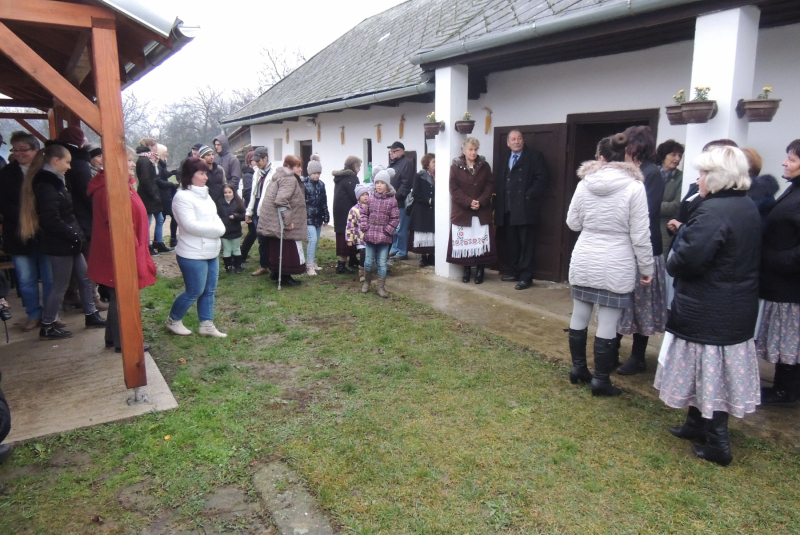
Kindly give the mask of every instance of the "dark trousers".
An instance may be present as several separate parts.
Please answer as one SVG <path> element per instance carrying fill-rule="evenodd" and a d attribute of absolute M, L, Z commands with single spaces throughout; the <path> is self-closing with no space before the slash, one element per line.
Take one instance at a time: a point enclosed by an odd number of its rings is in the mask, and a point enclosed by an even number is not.
<path fill-rule="evenodd" d="M 504 223 L 507 246 L 507 251 L 514 274 L 522 281 L 531 281 L 533 277 L 535 253 L 535 225 L 510 225 L 510 213 L 504 213 Z"/>
<path fill-rule="evenodd" d="M 171 241 L 176 241 L 177 239 L 177 230 L 178 226 L 177 222 L 174 217 L 170 213 L 170 237 Z"/>
<path fill-rule="evenodd" d="M 242 241 L 240 246 L 241 252 L 241 256 L 246 259 L 248 257 L 250 249 L 251 249 L 257 238 L 255 221 L 251 221 L 247 226 L 248 230 Z"/>
<path fill-rule="evenodd" d="M 106 319 L 105 340 L 108 342 L 113 342 L 115 348 L 121 348 L 120 331 L 117 298 L 115 288 L 108 287 L 109 297 L 109 306 Z"/>
<path fill-rule="evenodd" d="M 270 257 L 268 241 L 266 237 L 258 235 L 255 231 L 253 234 L 257 236 L 259 255 L 259 266 L 265 269 L 269 269 Z M 259 216 L 252 216 L 253 223 L 253 227 L 257 228 Z M 245 256 L 243 252 L 243 256 Z"/>

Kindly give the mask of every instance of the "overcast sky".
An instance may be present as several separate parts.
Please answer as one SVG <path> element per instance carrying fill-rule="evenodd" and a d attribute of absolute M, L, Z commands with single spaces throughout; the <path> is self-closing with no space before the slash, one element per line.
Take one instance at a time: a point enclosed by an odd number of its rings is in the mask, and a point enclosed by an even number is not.
<path fill-rule="evenodd" d="M 215 88 L 230 89 L 255 86 L 253 72 L 260 48 L 265 47 L 281 50 L 298 48 L 309 58 L 365 19 L 401 3 L 406 0 L 226 0 L 211 2 L 199 2 L 195 0 L 151 0 L 150 5 L 161 13 L 176 16 L 188 24 L 198 24 L 201 28 L 197 37 L 159 67 L 127 89 L 157 108 L 180 99 L 194 92 L 198 86 L 210 85 Z"/>

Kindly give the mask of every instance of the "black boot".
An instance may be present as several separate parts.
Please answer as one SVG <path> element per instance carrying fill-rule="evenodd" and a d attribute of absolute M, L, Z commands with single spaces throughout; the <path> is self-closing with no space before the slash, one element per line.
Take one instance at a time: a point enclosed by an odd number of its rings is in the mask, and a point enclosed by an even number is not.
<path fill-rule="evenodd" d="M 344 261 L 337 261 L 336 273 L 339 274 L 349 274 L 353 273 L 352 271 L 347 268 Z"/>
<path fill-rule="evenodd" d="M 612 384 L 610 378 L 610 374 L 613 368 L 613 348 L 615 340 L 596 337 L 594 344 L 594 351 L 595 369 L 594 376 L 590 383 L 593 396 L 617 396 L 621 394 L 621 390 Z"/>
<path fill-rule="evenodd" d="M 464 269 L 462 280 L 463 283 L 468 283 L 470 282 L 471 274 L 471 266 L 465 266 Z"/>
<path fill-rule="evenodd" d="M 428 255 L 420 255 L 420 258 L 419 267 L 422 268 L 428 267 L 430 264 L 428 260 Z"/>
<path fill-rule="evenodd" d="M 231 257 L 223 257 L 223 259 L 225 270 L 227 274 L 231 274 L 233 272 L 232 259 Z"/>
<path fill-rule="evenodd" d="M 475 278 L 474 282 L 476 283 L 474 284 L 482 284 L 484 280 L 485 269 L 485 265 L 478 265 L 476 268 Z"/>
<path fill-rule="evenodd" d="M 70 338 L 73 336 L 72 332 L 59 328 L 53 323 L 48 324 L 42 323 L 41 326 L 39 335 L 41 340 L 57 340 Z"/>
<path fill-rule="evenodd" d="M 154 242 L 153 246 L 158 253 L 163 253 L 170 252 L 174 249 L 172 249 L 168 247 L 162 242 Z"/>
<path fill-rule="evenodd" d="M 617 333 L 612 349 L 612 362 L 613 364 L 612 369 L 616 369 L 620 366 L 619 355 L 619 351 L 621 347 L 621 341 L 624 335 Z"/>
<path fill-rule="evenodd" d="M 706 446 L 693 445 L 692 449 L 696 455 L 702 459 L 724 466 L 729 465 L 733 459 L 730 444 L 728 433 L 728 412 L 715 411 L 711 419 L 705 421 Z"/>
<path fill-rule="evenodd" d="M 645 372 L 647 368 L 645 360 L 645 354 L 649 337 L 635 333 L 633 335 L 633 342 L 631 354 L 628 360 L 616 372 L 621 375 L 634 375 Z M 616 354 L 618 360 L 619 348 L 617 345 Z"/>
<path fill-rule="evenodd" d="M 281 278 L 281 285 L 284 286 L 297 286 L 301 285 L 301 281 L 295 279 L 290 275 L 282 275 Z"/>
<path fill-rule="evenodd" d="M 156 256 L 159 254 L 154 246 L 154 244 L 150 244 L 152 245 L 149 245 L 149 252 L 151 256 Z"/>
<path fill-rule="evenodd" d="M 106 320 L 102 317 L 98 311 L 96 311 L 90 314 L 85 314 L 85 328 L 102 328 L 106 327 Z"/>
<path fill-rule="evenodd" d="M 682 427 L 670 427 L 669 432 L 676 437 L 681 439 L 705 442 L 705 422 L 701 414 L 700 410 L 690 405 L 685 422 Z"/>
<path fill-rule="evenodd" d="M 427 255 L 429 265 L 434 266 L 435 266 L 435 254 L 431 254 Z"/>
<path fill-rule="evenodd" d="M 360 265 L 360 263 L 358 257 L 352 256 L 354 257 L 350 257 L 348 263 L 348 267 L 357 269 Z"/>
<path fill-rule="evenodd" d="M 761 404 L 789 408 L 798 406 L 798 396 L 800 373 L 800 365 L 791 365 L 779 363 L 775 365 L 774 386 L 770 388 L 761 388 Z"/>
<path fill-rule="evenodd" d="M 586 352 L 588 329 L 577 330 L 569 328 L 569 347 L 573 366 L 569 373 L 570 383 L 575 384 L 579 382 L 590 383 L 593 377 L 587 366 L 587 357 Z"/>
<path fill-rule="evenodd" d="M 233 263 L 234 273 L 239 274 L 241 274 L 243 271 L 242 261 L 242 257 L 238 255 L 234 255 L 236 256 L 233 256 Z"/>

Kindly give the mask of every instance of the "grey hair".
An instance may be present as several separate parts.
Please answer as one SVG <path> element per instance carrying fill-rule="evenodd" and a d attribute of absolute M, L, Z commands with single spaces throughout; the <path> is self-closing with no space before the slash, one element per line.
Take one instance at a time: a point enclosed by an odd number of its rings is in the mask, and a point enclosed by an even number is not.
<path fill-rule="evenodd" d="M 476 150 L 480 147 L 480 143 L 478 139 L 474 137 L 469 136 L 465 138 L 464 138 L 461 144 L 461 148 L 462 150 L 468 147 L 469 146 L 475 146 Z"/>
<path fill-rule="evenodd" d="M 749 164 L 746 156 L 739 148 L 728 146 L 716 146 L 698 155 L 694 161 L 694 165 L 700 172 L 706 172 L 705 184 L 711 194 L 725 189 L 746 190 L 750 189 L 751 181 L 749 174 Z"/>

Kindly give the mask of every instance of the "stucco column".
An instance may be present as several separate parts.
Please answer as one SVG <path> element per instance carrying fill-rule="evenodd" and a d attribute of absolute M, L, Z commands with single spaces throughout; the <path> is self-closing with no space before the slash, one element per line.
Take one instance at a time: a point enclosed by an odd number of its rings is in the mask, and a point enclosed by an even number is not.
<path fill-rule="evenodd" d="M 684 181 L 683 193 L 698 176 L 691 164 L 708 141 L 723 138 L 735 140 L 741 146 L 745 146 L 748 140 L 748 121 L 737 117 L 736 106 L 740 98 L 754 98 L 753 91 L 760 11 L 755 5 L 699 16 L 696 21 L 691 84 L 687 91 L 687 100 L 694 97 L 696 86 L 710 87 L 709 99 L 716 100 L 719 109 L 716 117 L 704 124 L 691 124 L 687 126 Z"/>
<path fill-rule="evenodd" d="M 435 273 L 441 277 L 460 278 L 463 271 L 460 267 L 446 263 L 446 257 L 450 228 L 450 208 L 449 173 L 452 160 L 461 153 L 461 143 L 463 136 L 454 130 L 454 122 L 462 117 L 468 106 L 468 67 L 463 64 L 436 69 L 435 111 L 436 119 L 445 123 L 445 130 L 437 135 L 435 142 L 436 164 L 435 212 L 436 238 L 436 258 Z"/>

